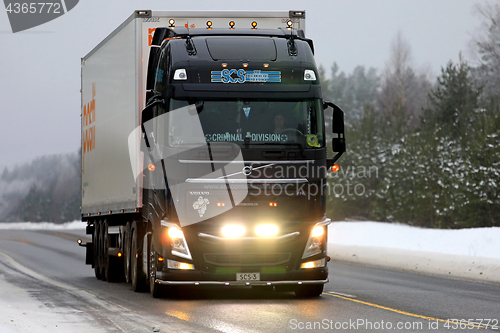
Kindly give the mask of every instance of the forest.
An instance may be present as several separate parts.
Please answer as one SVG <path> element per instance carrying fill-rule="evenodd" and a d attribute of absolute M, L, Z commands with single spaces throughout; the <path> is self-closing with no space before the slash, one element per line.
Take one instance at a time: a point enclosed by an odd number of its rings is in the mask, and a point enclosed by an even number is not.
<path fill-rule="evenodd" d="M 324 67 L 320 67 L 320 76 L 323 92 L 323 98 L 340 106 L 345 111 L 347 151 L 338 162 L 339 170 L 330 174 L 328 183 L 329 201 L 327 215 L 334 220 L 363 220 L 397 222 L 431 228 L 463 228 L 500 226 L 500 4 L 478 7 L 484 23 L 483 34 L 472 39 L 475 61 L 468 63 L 461 54 L 458 63 L 450 62 L 443 65 L 437 79 L 426 71 L 415 68 L 412 61 L 411 46 L 402 33 L 396 33 L 387 64 L 384 69 L 368 68 L 360 65 L 350 73 L 343 72 L 334 61 L 328 73 Z M 4 169 L 0 176 L 0 221 L 45 221 L 62 222 L 80 219 L 80 152 L 70 154 L 39 157 L 27 164 Z"/>
<path fill-rule="evenodd" d="M 335 63 L 330 70 L 330 79 L 322 69 L 324 98 L 337 104 L 345 111 L 347 152 L 339 161 L 339 171 L 331 176 L 328 185 L 330 202 L 328 214 L 334 220 L 352 219 L 397 222 L 432 228 L 455 228 L 500 226 L 500 5 L 478 7 L 485 24 L 484 34 L 472 40 L 477 64 L 469 65 L 461 54 L 458 63 L 449 62 L 442 67 L 440 75 L 433 82 L 425 71 L 419 71 L 411 66 L 411 48 L 400 32 L 393 40 L 390 59 L 382 73 L 376 69 L 359 66 L 350 73 L 341 72 Z"/>

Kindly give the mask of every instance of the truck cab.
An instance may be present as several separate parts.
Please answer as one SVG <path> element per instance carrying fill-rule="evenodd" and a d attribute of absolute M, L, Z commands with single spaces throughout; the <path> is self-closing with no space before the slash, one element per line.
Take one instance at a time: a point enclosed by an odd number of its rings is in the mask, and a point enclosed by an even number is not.
<path fill-rule="evenodd" d="M 298 295 L 319 296 L 328 278 L 326 246 L 327 242 L 326 189 L 327 161 L 325 118 L 318 73 L 313 56 L 313 42 L 304 37 L 303 32 L 287 28 L 272 30 L 244 29 L 212 29 L 209 22 L 206 29 L 157 28 L 149 61 L 148 80 L 148 106 L 143 113 L 144 133 L 149 142 L 143 147 L 146 164 L 151 167 L 145 171 L 145 209 L 150 211 L 154 264 L 149 270 L 151 289 L 162 286 L 214 284 L 275 287 L 282 290 L 294 290 Z M 185 119 L 188 114 L 193 115 L 192 120 Z"/>

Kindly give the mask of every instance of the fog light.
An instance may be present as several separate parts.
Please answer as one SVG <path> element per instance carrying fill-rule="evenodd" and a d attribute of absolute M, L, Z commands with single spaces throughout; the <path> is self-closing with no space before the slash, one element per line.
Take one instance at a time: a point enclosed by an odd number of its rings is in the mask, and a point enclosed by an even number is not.
<path fill-rule="evenodd" d="M 264 237 L 268 237 L 275 236 L 278 232 L 278 228 L 276 225 L 266 224 L 264 225 L 258 225 L 255 229 L 255 233 L 259 236 Z"/>
<path fill-rule="evenodd" d="M 232 238 L 237 237 L 243 236 L 245 234 L 246 230 L 243 226 L 239 225 L 227 225 L 222 228 L 222 233 L 224 237 Z"/>
<path fill-rule="evenodd" d="M 302 269 L 308 269 L 312 268 L 323 267 L 326 265 L 326 261 L 325 258 L 323 258 L 319 260 L 302 263 L 300 267 Z"/>
<path fill-rule="evenodd" d="M 181 262 L 176 261 L 168 259 L 167 262 L 168 268 L 171 269 L 190 270 L 194 270 L 194 265 L 192 264 Z"/>

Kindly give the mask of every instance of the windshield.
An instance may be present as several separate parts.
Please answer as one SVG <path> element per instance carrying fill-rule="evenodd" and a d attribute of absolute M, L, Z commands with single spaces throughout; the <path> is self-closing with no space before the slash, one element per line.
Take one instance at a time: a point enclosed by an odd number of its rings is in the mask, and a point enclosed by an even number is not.
<path fill-rule="evenodd" d="M 231 142 L 242 146 L 246 142 L 251 145 L 281 145 L 298 144 L 305 148 L 315 148 L 324 147 L 323 122 L 323 114 L 319 98 L 295 101 L 269 100 L 205 100 L 203 109 L 199 115 L 206 142 Z M 169 126 L 169 146 L 190 142 L 190 129 L 184 128 L 174 119 L 170 119 L 169 124 L 179 124 Z M 169 109 L 174 110 L 188 105 L 188 101 L 171 99 Z"/>

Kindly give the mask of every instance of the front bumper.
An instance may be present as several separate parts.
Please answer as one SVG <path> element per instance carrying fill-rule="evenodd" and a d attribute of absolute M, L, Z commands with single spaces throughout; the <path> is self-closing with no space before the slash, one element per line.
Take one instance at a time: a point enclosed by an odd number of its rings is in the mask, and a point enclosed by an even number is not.
<path fill-rule="evenodd" d="M 233 240 L 215 236 L 213 231 L 201 224 L 184 229 L 184 234 L 188 242 L 193 257 L 192 260 L 180 258 L 171 255 L 168 247 L 163 254 L 164 262 L 157 265 L 156 279 L 158 283 L 166 285 L 208 285 L 231 286 L 274 286 L 281 285 L 296 286 L 304 284 L 324 284 L 328 282 L 328 268 L 325 260 L 325 266 L 310 268 L 301 268 L 301 263 L 307 261 L 314 261 L 326 258 L 326 250 L 327 238 L 325 233 L 321 252 L 309 257 L 303 258 L 304 249 L 312 229 L 317 224 L 328 225 L 329 219 L 318 222 L 301 223 L 284 230 L 281 236 L 269 238 L 247 237 Z M 194 265 L 195 269 L 185 270 L 167 268 L 167 260 L 181 261 Z M 260 273 L 260 281 L 237 281 L 236 275 L 242 273 Z"/>
<path fill-rule="evenodd" d="M 169 285 L 200 286 L 214 285 L 217 286 L 282 286 L 280 285 L 296 286 L 312 284 L 325 284 L 329 282 L 329 279 L 321 280 L 315 280 L 293 281 L 169 281 L 157 279 L 156 282 L 165 285 Z"/>

